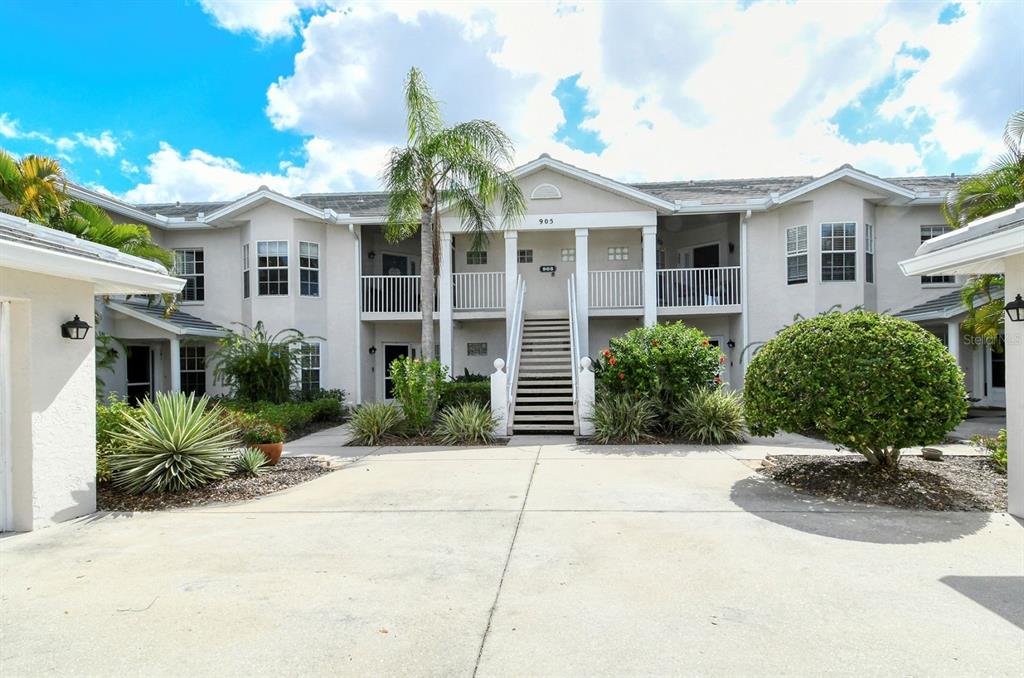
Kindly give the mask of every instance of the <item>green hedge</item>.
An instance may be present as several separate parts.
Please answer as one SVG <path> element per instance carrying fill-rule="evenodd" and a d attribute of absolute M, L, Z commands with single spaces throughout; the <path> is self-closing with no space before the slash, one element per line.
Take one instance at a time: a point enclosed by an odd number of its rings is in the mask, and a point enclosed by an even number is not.
<path fill-rule="evenodd" d="M 278 404 L 266 402 L 249 402 L 224 399 L 218 402 L 228 409 L 252 413 L 268 423 L 281 427 L 291 436 L 313 423 L 328 422 L 340 422 L 344 420 L 345 409 L 341 402 L 334 396 L 303 402 L 291 402 Z"/>
<path fill-rule="evenodd" d="M 439 405 L 439 410 L 470 403 L 474 403 L 489 408 L 490 404 L 490 382 L 488 378 L 482 381 L 476 379 L 468 380 L 461 378 L 454 381 L 442 383 Z"/>

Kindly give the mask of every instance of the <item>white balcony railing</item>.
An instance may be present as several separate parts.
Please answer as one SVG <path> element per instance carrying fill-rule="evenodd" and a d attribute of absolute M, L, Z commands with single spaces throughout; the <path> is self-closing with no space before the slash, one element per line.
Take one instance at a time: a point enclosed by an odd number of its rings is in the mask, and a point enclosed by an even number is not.
<path fill-rule="evenodd" d="M 643 307 L 643 270 L 595 270 L 589 272 L 589 296 L 590 308 L 595 309 L 637 308 Z"/>
<path fill-rule="evenodd" d="M 401 275 L 397 276 L 381 275 L 363 275 L 362 280 L 362 311 L 366 313 L 420 313 L 420 275 Z M 434 309 L 436 310 L 436 290 Z"/>
<path fill-rule="evenodd" d="M 657 270 L 658 307 L 684 307 L 734 305 L 740 304 L 740 266 L 730 267 L 673 269 Z"/>
<path fill-rule="evenodd" d="M 473 273 L 453 273 L 453 308 L 457 310 L 478 311 L 505 309 L 505 272 L 475 272 Z"/>

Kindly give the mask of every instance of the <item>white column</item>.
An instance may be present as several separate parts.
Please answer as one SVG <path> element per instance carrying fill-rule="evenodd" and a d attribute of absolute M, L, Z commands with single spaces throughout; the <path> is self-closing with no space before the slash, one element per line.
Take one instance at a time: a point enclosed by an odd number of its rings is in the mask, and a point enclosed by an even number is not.
<path fill-rule="evenodd" d="M 578 434 L 582 436 L 593 435 L 595 429 L 592 419 L 595 400 L 595 375 L 591 368 L 592 362 L 589 357 L 584 356 L 580 361 L 580 365 L 574 367 L 578 372 L 578 400 L 577 405 L 578 427 Z"/>
<path fill-rule="evenodd" d="M 737 386 L 741 388 L 750 357 L 749 347 L 751 343 L 749 316 L 748 294 L 748 222 L 751 214 L 749 210 L 741 220 L 740 229 L 740 288 L 742 339 L 739 344 L 740 382 Z M 814 261 L 813 257 L 809 257 L 809 261 Z"/>
<path fill-rule="evenodd" d="M 589 262 L 588 258 L 589 248 L 589 231 L 585 228 L 579 228 L 575 230 L 576 274 L 577 319 L 579 332 L 579 344 L 581 356 L 589 356 Z"/>
<path fill-rule="evenodd" d="M 514 230 L 507 230 L 504 235 L 505 239 L 505 297 L 506 319 L 506 336 L 509 336 L 516 291 L 517 287 L 518 267 L 518 232 Z"/>
<path fill-rule="evenodd" d="M 500 357 L 494 361 L 495 372 L 490 377 L 490 393 L 491 411 L 497 422 L 496 429 L 500 435 L 508 435 L 508 407 L 507 374 L 504 369 L 506 363 Z"/>
<path fill-rule="evenodd" d="M 440 236 L 440 260 L 438 284 L 439 286 L 438 303 L 440 355 L 439 357 L 442 364 L 448 367 L 449 374 L 453 374 L 453 308 L 452 287 L 453 283 L 452 272 L 452 233 L 442 232 Z"/>
<path fill-rule="evenodd" d="M 947 342 L 949 352 L 956 361 L 959 366 L 960 363 L 960 350 L 961 346 L 960 331 L 960 324 L 956 321 L 951 321 L 947 323 Z"/>
<path fill-rule="evenodd" d="M 1024 321 L 1012 322 L 1004 315 L 1005 352 L 1006 366 L 1006 409 L 1008 449 L 1008 510 L 1013 515 L 1024 519 Z M 1018 293 L 1024 295 L 1024 254 L 1005 259 L 1005 301 L 1013 300 Z"/>
<path fill-rule="evenodd" d="M 649 328 L 657 324 L 657 226 L 651 225 L 642 227 L 642 235 L 643 293 L 644 325 Z"/>
<path fill-rule="evenodd" d="M 177 338 L 172 338 L 169 340 L 170 362 L 170 392 L 180 392 L 181 388 L 180 377 L 180 340 Z"/>

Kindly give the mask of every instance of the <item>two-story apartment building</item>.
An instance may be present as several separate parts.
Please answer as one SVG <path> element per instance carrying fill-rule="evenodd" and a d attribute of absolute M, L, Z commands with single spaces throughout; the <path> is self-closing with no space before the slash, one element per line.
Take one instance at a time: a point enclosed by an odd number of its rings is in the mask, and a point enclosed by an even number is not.
<path fill-rule="evenodd" d="M 109 389 L 138 395 L 156 389 L 185 388 L 215 391 L 210 360 L 222 329 L 261 321 L 273 331 L 294 327 L 312 337 L 301 378 L 305 385 L 345 389 L 357 403 L 390 397 L 387 365 L 398 356 L 435 351 L 453 374 L 493 372 L 495 358 L 508 359 L 522 341 L 522 320 L 559 338 L 559 323 L 570 319 L 579 355 L 596 355 L 612 337 L 640 325 L 679 319 L 700 328 L 721 347 L 727 358 L 726 381 L 738 388 L 752 353 L 786 324 L 837 307 L 901 313 L 938 333 L 958 355 L 973 396 L 984 404 L 1000 405 L 1002 381 L 1000 352 L 962 344 L 956 327 L 965 310 L 959 304 L 958 281 L 949 277 L 904 278 L 896 262 L 911 257 L 921 242 L 948 229 L 939 209 L 956 177 L 879 178 L 846 165 L 824 176 L 625 184 L 544 156 L 514 170 L 527 201 L 527 215 L 490 233 L 485 247 L 475 249 L 457 214 L 442 212 L 437 294 L 433 303 L 439 346 L 420 347 L 419 240 L 391 243 L 384 236 L 386 197 L 383 193 L 308 194 L 290 198 L 263 188 L 232 202 L 130 205 L 77 188 L 78 196 L 103 206 L 118 220 L 149 224 L 157 242 L 177 253 L 177 274 L 188 281 L 178 311 L 169 317 L 137 300 L 102 302 L 102 329 L 129 347 L 106 382 Z"/>

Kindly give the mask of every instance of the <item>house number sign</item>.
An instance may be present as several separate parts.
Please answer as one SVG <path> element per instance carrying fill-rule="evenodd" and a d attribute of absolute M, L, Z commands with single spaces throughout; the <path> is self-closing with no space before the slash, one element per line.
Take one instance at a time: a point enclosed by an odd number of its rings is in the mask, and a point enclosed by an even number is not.
<path fill-rule="evenodd" d="M 554 224 L 555 221 L 554 218 L 550 218 L 540 217 L 542 218 L 538 218 L 538 223 L 542 225 L 549 225 Z"/>
<path fill-rule="evenodd" d="M 557 267 L 553 265 L 543 265 L 539 267 L 540 272 L 545 273 L 550 273 L 554 277 Z"/>

